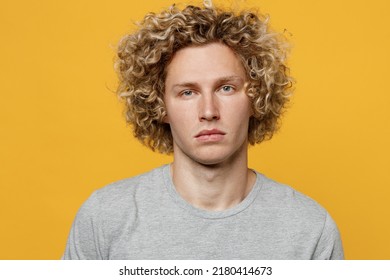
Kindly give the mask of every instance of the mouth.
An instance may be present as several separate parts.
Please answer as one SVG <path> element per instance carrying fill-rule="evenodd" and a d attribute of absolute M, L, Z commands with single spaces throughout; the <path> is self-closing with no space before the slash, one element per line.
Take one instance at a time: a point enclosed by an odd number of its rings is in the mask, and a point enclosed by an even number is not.
<path fill-rule="evenodd" d="M 219 141 L 223 139 L 226 133 L 220 130 L 216 129 L 211 129 L 209 130 L 203 130 L 196 135 L 195 137 L 197 140 L 204 141 L 213 141 L 211 142 Z"/>

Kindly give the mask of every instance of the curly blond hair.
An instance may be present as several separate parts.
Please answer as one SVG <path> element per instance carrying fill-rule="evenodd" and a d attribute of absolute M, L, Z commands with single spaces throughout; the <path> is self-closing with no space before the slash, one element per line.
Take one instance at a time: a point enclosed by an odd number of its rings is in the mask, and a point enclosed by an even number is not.
<path fill-rule="evenodd" d="M 126 102 L 126 119 L 133 127 L 134 136 L 147 146 L 162 153 L 173 153 L 173 140 L 169 124 L 163 122 L 166 112 L 163 98 L 167 66 L 177 51 L 191 45 L 202 45 L 214 42 L 220 42 L 231 48 L 240 58 L 247 73 L 249 84 L 247 93 L 251 101 L 254 114 L 249 121 L 248 138 L 249 143 L 253 145 L 271 138 L 278 127 L 279 116 L 284 112 L 289 99 L 292 82 L 286 62 L 286 55 L 285 40 L 283 35 L 270 32 L 268 26 L 268 18 L 250 11 L 237 13 L 216 8 L 206 1 L 203 8 L 190 5 L 181 10 L 174 5 L 159 14 L 151 13 L 147 14 L 134 33 L 124 36 L 118 44 L 117 55 L 115 66 L 119 76 L 119 84 L 117 92 Z"/>

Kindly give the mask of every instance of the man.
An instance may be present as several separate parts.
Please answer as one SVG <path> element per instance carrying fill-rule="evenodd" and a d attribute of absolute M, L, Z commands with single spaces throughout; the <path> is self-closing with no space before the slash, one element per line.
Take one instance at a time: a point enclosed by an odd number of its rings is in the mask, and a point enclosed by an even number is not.
<path fill-rule="evenodd" d="M 206 3 L 204 8 L 188 6 L 181 10 L 175 7 L 156 15 L 148 14 L 140 25 L 138 31 L 123 38 L 119 45 L 117 67 L 120 79 L 119 93 L 126 100 L 127 118 L 134 128 L 134 135 L 148 147 L 166 153 L 173 152 L 174 159 L 172 163 L 136 177 L 116 182 L 95 192 L 82 206 L 74 222 L 63 259 L 343 259 L 343 251 L 337 227 L 327 212 L 313 200 L 248 168 L 247 161 L 247 144 L 255 144 L 271 137 L 288 100 L 291 82 L 285 62 L 283 42 L 277 35 L 269 33 L 266 20 L 250 12 L 240 14 L 219 10 Z"/>

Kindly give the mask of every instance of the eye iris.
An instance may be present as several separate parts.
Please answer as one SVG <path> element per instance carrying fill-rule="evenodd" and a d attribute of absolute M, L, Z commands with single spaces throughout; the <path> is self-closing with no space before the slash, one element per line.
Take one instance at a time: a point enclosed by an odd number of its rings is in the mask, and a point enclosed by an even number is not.
<path fill-rule="evenodd" d="M 225 91 L 231 91 L 232 87 L 230 86 L 224 86 L 223 89 Z"/>
<path fill-rule="evenodd" d="M 188 90 L 186 91 L 185 92 L 184 90 L 183 95 L 187 96 L 190 96 L 192 93 L 192 91 Z"/>

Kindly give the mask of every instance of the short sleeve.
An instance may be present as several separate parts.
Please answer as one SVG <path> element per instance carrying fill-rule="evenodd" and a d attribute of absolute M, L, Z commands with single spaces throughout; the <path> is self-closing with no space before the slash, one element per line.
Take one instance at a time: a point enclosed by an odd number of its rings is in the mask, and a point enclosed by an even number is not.
<path fill-rule="evenodd" d="M 62 257 L 63 260 L 89 260 L 87 259 L 96 260 L 103 259 L 103 255 L 104 241 L 102 228 L 99 221 L 99 203 L 96 191 L 90 197 L 81 207 L 78 212 L 72 226 L 67 242 L 65 251 Z"/>
<path fill-rule="evenodd" d="M 313 259 L 322 260 L 344 260 L 344 255 L 342 243 L 339 231 L 336 224 L 328 213 L 327 213 L 322 233 L 319 240 L 315 251 L 313 255 Z"/>

